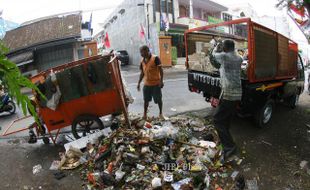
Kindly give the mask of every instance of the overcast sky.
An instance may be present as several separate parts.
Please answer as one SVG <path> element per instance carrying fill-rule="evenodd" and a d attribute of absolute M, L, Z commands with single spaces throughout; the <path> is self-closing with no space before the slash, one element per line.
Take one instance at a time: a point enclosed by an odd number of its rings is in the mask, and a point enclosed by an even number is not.
<path fill-rule="evenodd" d="M 95 31 L 99 31 L 100 27 L 97 23 L 102 23 L 109 15 L 123 0 L 0 0 L 0 10 L 4 10 L 2 16 L 4 19 L 19 23 L 20 24 L 27 21 L 46 16 L 62 13 L 80 10 L 87 11 L 84 15 L 84 19 L 89 19 L 90 14 L 92 9 L 93 15 L 93 26 Z"/>
<path fill-rule="evenodd" d="M 97 20 L 104 19 L 116 6 L 120 4 L 123 0 L 0 0 L 0 10 L 3 9 L 3 18 L 10 20 L 20 23 L 41 17 L 60 13 L 73 11 L 80 10 L 88 10 L 105 9 L 100 11 L 94 11 L 97 13 L 101 12 L 100 19 Z M 253 7 L 257 11 L 259 15 L 278 15 L 279 13 L 274 7 L 277 1 L 278 0 L 214 0 L 214 2 L 218 2 L 227 5 L 245 3 L 250 3 Z"/>
<path fill-rule="evenodd" d="M 124 0 L 0 0 L 0 10 L 3 10 L 3 18 L 9 20 L 19 23 L 50 15 L 66 12 L 81 10 L 87 11 L 92 10 L 98 10 L 94 12 L 93 19 L 94 23 L 99 22 L 103 22 L 108 15 L 114 10 L 112 9 L 116 7 Z M 274 6 L 278 0 L 213 0 L 216 2 L 222 3 L 226 5 L 245 3 L 250 3 L 253 7 L 257 11 L 259 15 L 273 15 L 271 16 L 279 15 L 279 11 L 274 8 Z M 102 9 L 99 12 L 98 9 Z"/>

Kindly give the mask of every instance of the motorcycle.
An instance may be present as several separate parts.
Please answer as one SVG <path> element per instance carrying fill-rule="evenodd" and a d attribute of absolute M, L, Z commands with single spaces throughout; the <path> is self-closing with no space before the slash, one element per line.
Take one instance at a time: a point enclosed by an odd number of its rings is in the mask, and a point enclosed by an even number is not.
<path fill-rule="evenodd" d="M 0 97 L 0 113 L 7 112 L 11 115 L 15 113 L 16 109 L 16 105 L 15 104 L 8 94 L 7 93 L 3 95 L 5 96 Z"/>

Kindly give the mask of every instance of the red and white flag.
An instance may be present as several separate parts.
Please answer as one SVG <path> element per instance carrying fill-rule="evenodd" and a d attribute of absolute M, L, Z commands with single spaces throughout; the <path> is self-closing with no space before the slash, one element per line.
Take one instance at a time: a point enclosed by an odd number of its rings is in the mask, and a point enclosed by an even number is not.
<path fill-rule="evenodd" d="M 140 24 L 139 32 L 139 36 L 141 40 L 145 39 L 145 32 L 144 28 L 142 24 Z"/>
<path fill-rule="evenodd" d="M 108 35 L 107 31 L 104 39 L 104 45 L 107 49 L 110 48 L 110 43 Z"/>
<path fill-rule="evenodd" d="M 305 15 L 305 9 L 302 5 L 302 7 L 298 7 L 293 4 L 291 4 L 290 7 L 290 9 L 294 11 L 294 12 L 302 17 L 306 16 Z"/>

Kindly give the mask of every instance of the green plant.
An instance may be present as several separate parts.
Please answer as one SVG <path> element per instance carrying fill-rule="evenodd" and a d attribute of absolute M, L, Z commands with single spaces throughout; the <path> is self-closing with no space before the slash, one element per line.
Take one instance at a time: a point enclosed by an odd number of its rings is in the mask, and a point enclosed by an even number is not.
<path fill-rule="evenodd" d="M 40 95 L 44 98 L 46 98 L 44 96 L 39 90 L 36 85 L 35 85 L 27 78 L 23 76 L 18 68 L 14 63 L 7 59 L 6 55 L 9 51 L 0 40 L 0 80 L 5 89 L 7 90 L 9 95 L 15 100 L 18 106 L 22 108 L 23 114 L 26 115 L 27 113 L 27 108 L 28 106 L 29 110 L 34 117 L 37 122 L 38 122 L 38 117 L 35 110 L 34 106 L 32 105 L 30 100 L 29 97 L 21 93 L 21 88 L 26 87 L 36 91 Z"/>

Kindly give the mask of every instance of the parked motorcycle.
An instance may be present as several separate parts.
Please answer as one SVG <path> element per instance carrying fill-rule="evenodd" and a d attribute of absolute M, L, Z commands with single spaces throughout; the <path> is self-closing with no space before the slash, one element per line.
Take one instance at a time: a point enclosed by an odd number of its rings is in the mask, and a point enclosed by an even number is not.
<path fill-rule="evenodd" d="M 8 94 L 6 93 L 4 96 L 0 97 L 0 113 L 7 112 L 11 115 L 15 113 L 16 109 L 16 105 L 15 104 Z"/>

